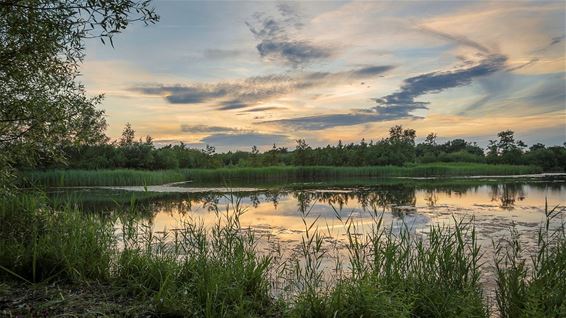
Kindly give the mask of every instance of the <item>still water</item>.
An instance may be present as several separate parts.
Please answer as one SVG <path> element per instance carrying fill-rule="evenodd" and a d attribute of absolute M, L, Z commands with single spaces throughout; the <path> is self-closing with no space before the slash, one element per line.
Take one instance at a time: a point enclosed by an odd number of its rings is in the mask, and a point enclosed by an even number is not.
<path fill-rule="evenodd" d="M 198 222 L 209 226 L 218 220 L 214 211 L 232 210 L 232 206 L 237 202 L 245 212 L 240 219 L 242 226 L 253 230 L 260 239 L 291 249 L 299 243 L 308 225 L 315 223 L 313 229 L 318 229 L 330 241 L 345 243 L 346 237 L 346 219 L 354 219 L 358 235 L 369 231 L 377 218 L 382 218 L 384 224 L 397 231 L 403 226 L 416 233 L 425 232 L 432 224 L 443 224 L 450 226 L 456 220 L 473 220 L 481 241 L 487 245 L 494 239 L 508 235 L 510 227 L 514 224 L 527 244 L 532 244 L 538 227 L 545 218 L 545 203 L 550 207 L 566 204 L 566 175 L 557 175 L 550 177 L 494 179 L 487 178 L 428 180 L 397 179 L 391 180 L 345 180 L 274 185 L 237 184 L 231 187 L 188 183 L 143 187 L 70 188 L 53 190 L 50 195 L 55 198 L 71 198 L 85 210 L 106 213 L 119 212 L 123 213 L 135 208 L 157 234 L 174 230 L 186 222 Z M 396 213 L 395 206 L 405 208 L 407 213 Z M 273 244 L 260 244 L 265 248 L 273 248 Z M 556 219 L 557 225 L 562 220 Z"/>

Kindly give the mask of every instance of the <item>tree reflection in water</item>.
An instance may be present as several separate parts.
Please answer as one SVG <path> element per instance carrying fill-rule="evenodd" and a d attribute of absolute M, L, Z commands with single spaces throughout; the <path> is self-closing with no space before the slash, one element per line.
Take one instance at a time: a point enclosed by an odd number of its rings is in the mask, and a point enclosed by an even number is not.
<path fill-rule="evenodd" d="M 419 186 L 410 184 L 394 185 L 379 185 L 348 187 L 327 187 L 307 189 L 273 189 L 250 192 L 236 192 L 228 194 L 242 200 L 242 204 L 256 209 L 263 204 L 272 205 L 274 213 L 290 213 L 304 211 L 314 205 L 327 205 L 329 215 L 335 214 L 331 211 L 336 209 L 340 217 L 350 213 L 352 208 L 370 212 L 384 212 L 392 205 L 415 206 L 417 202 L 417 192 L 427 207 L 436 207 L 444 197 L 462 197 L 471 192 L 483 192 L 491 202 L 497 202 L 498 207 L 507 210 L 514 209 L 517 202 L 526 199 L 526 189 L 535 189 L 542 192 L 547 191 L 564 192 L 564 183 L 541 182 L 535 183 L 510 182 L 509 183 L 474 185 L 462 184 L 440 185 L 428 184 Z M 52 205 L 72 204 L 87 212 L 108 215 L 135 212 L 135 217 L 152 218 L 157 213 L 185 214 L 197 211 L 204 212 L 214 210 L 217 206 L 227 204 L 227 194 L 215 192 L 186 193 L 131 192 L 115 190 L 89 189 L 77 189 L 73 191 L 58 191 L 50 194 Z M 290 202 L 284 207 L 295 211 L 285 211 L 276 212 L 282 202 Z M 295 203 L 296 209 L 291 208 Z"/>
<path fill-rule="evenodd" d="M 498 202 L 498 206 L 503 209 L 510 210 L 514 209 L 516 201 L 521 201 L 525 199 L 526 195 L 522 184 L 501 184 L 497 185 L 490 185 L 491 202 Z"/>

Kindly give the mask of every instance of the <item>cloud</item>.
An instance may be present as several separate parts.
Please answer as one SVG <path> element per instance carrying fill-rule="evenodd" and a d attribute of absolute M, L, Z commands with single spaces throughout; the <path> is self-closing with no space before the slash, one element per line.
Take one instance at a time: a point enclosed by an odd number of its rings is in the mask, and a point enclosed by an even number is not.
<path fill-rule="evenodd" d="M 439 93 L 447 89 L 452 88 L 469 85 L 474 78 L 485 76 L 505 69 L 505 63 L 507 59 L 504 55 L 492 54 L 475 65 L 467 67 L 463 67 L 448 71 L 440 71 L 427 73 L 406 79 L 398 92 L 376 99 L 377 104 L 390 107 L 401 106 L 406 107 L 412 105 L 419 108 L 427 108 L 423 105 L 429 104 L 426 102 L 416 102 L 414 98 L 427 94 L 434 94 Z"/>
<path fill-rule="evenodd" d="M 278 40 L 270 39 L 263 39 L 256 47 L 259 52 L 261 57 L 273 61 L 282 61 L 295 67 L 301 65 L 308 63 L 314 60 L 327 58 L 331 56 L 331 52 L 328 48 L 317 47 L 307 42 L 301 41 Z"/>
<path fill-rule="evenodd" d="M 202 139 L 201 142 L 209 144 L 214 145 L 241 146 L 249 146 L 254 145 L 258 146 L 276 144 L 285 144 L 290 142 L 290 138 L 288 136 L 279 134 L 269 134 L 253 132 L 247 132 L 243 133 L 233 134 L 223 133 L 213 134 Z"/>
<path fill-rule="evenodd" d="M 278 110 L 287 109 L 283 107 L 271 106 L 267 106 L 265 107 L 259 107 L 251 109 L 246 110 L 243 112 L 260 112 L 272 110 Z"/>
<path fill-rule="evenodd" d="M 140 92 L 147 95 L 163 95 L 169 103 L 176 104 L 195 104 L 202 103 L 211 99 L 220 98 L 227 95 L 230 88 L 222 85 L 217 86 L 203 85 L 198 84 L 193 86 L 174 85 L 170 86 L 166 85 L 140 86 L 132 88 L 131 90 Z"/>
<path fill-rule="evenodd" d="M 403 119 L 419 119 L 420 117 L 410 114 L 413 110 L 427 108 L 423 105 L 408 105 L 404 106 L 400 105 L 395 107 L 376 106 L 368 109 L 364 109 L 356 110 L 352 113 L 319 115 L 269 121 L 265 121 L 260 123 L 272 123 L 299 129 L 314 130 L 324 129 L 342 126 L 349 126 L 367 123 L 398 120 Z"/>
<path fill-rule="evenodd" d="M 443 32 L 429 28 L 421 25 L 418 29 L 423 32 L 429 34 L 457 43 L 457 44 L 473 48 L 483 53 L 489 54 L 490 50 L 484 46 L 461 35 L 456 35 Z"/>
<path fill-rule="evenodd" d="M 389 65 L 371 65 L 363 67 L 339 72 L 315 72 L 299 73 L 292 75 L 271 75 L 251 77 L 236 81 L 212 83 L 206 83 L 187 85 L 166 85 L 160 84 L 144 85 L 131 88 L 131 90 L 148 95 L 162 95 L 170 104 L 198 104 L 208 102 L 216 102 L 219 110 L 229 110 L 240 109 L 253 106 L 260 102 L 266 101 L 273 98 L 283 96 L 297 91 L 309 89 L 314 87 L 338 85 L 354 80 L 366 79 L 386 72 L 394 68 Z"/>
<path fill-rule="evenodd" d="M 246 21 L 246 24 L 251 32 L 259 42 L 256 47 L 261 57 L 265 60 L 296 67 L 305 65 L 317 60 L 322 60 L 330 57 L 334 54 L 335 49 L 331 47 L 313 43 L 303 39 L 299 39 L 297 34 L 304 25 L 295 8 L 287 4 L 278 4 L 279 17 L 275 18 L 257 12 L 253 17 L 253 21 Z"/>
<path fill-rule="evenodd" d="M 238 100 L 232 100 L 228 101 L 222 102 L 221 101 L 220 106 L 218 109 L 223 110 L 231 110 L 245 108 L 249 105 L 248 104 L 242 101 Z"/>
<path fill-rule="evenodd" d="M 219 49 L 208 49 L 204 51 L 203 56 L 208 59 L 214 59 L 216 60 L 221 59 L 225 59 L 234 58 L 243 55 L 244 52 L 241 50 Z"/>
<path fill-rule="evenodd" d="M 181 131 L 183 132 L 198 133 L 218 133 L 223 132 L 221 133 L 234 132 L 239 132 L 242 130 L 234 128 L 217 126 L 197 125 L 190 125 L 184 124 L 182 125 L 181 126 Z"/>
<path fill-rule="evenodd" d="M 467 65 L 453 70 L 432 72 L 405 79 L 399 91 L 392 94 L 375 99 L 377 105 L 366 109 L 358 109 L 348 114 L 333 114 L 310 116 L 261 122 L 265 123 L 272 123 L 309 130 L 315 130 L 341 126 L 348 126 L 366 123 L 404 119 L 415 119 L 420 118 L 410 113 L 416 110 L 423 109 L 428 109 L 428 102 L 415 101 L 417 97 L 427 94 L 439 93 L 447 89 L 469 85 L 474 78 L 490 75 L 505 68 L 506 56 L 492 54 L 477 64 L 471 66 Z"/>

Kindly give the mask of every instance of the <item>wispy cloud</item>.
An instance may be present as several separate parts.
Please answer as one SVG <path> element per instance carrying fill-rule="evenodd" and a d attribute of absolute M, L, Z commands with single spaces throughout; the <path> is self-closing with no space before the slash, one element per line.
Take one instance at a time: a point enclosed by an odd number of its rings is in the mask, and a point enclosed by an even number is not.
<path fill-rule="evenodd" d="M 182 132 L 197 133 L 228 133 L 241 132 L 241 130 L 236 128 L 225 127 L 219 126 L 195 125 L 193 125 L 183 124 L 180 129 Z"/>
<path fill-rule="evenodd" d="M 208 144 L 222 147 L 227 146 L 245 146 L 247 147 L 252 145 L 261 146 L 276 144 L 288 144 L 291 140 L 288 136 L 281 134 L 263 133 L 255 131 L 229 127 L 222 126 L 192 125 L 184 124 L 179 128 L 182 132 L 194 134 L 204 134 L 208 135 L 200 139 L 200 145 Z M 163 144 L 167 144 L 167 140 L 162 142 Z"/>
<path fill-rule="evenodd" d="M 247 21 L 246 24 L 251 32 L 259 42 L 256 47 L 261 57 L 266 60 L 295 67 L 299 67 L 317 60 L 322 60 L 331 57 L 336 50 L 332 47 L 313 43 L 307 40 L 298 38 L 298 33 L 304 25 L 300 16 L 293 6 L 287 4 L 278 5 L 279 17 L 266 16 L 261 13 L 256 13 L 251 21 Z"/>
<path fill-rule="evenodd" d="M 273 110 L 282 110 L 286 108 L 282 107 L 272 106 L 267 106 L 265 107 L 259 107 L 251 109 L 244 110 L 243 112 L 253 113 L 254 112 L 261 112 Z"/>
<path fill-rule="evenodd" d="M 286 144 L 290 142 L 290 138 L 288 136 L 280 134 L 272 134 L 252 132 L 246 132 L 242 133 L 233 134 L 223 133 L 213 134 L 202 139 L 201 141 L 207 144 L 223 146 L 245 146 L 247 147 L 251 145 L 261 146 L 274 144 Z"/>
<path fill-rule="evenodd" d="M 224 59 L 228 59 L 237 57 L 242 56 L 244 52 L 242 50 L 230 49 L 208 49 L 203 52 L 203 57 L 209 59 L 215 60 Z"/>
<path fill-rule="evenodd" d="M 476 78 L 492 74 L 505 68 L 506 56 L 492 54 L 477 64 L 472 66 L 466 65 L 452 70 L 431 72 L 405 79 L 399 91 L 392 94 L 375 99 L 377 105 L 366 109 L 360 109 L 348 114 L 331 114 L 302 117 L 262 122 L 266 123 L 273 123 L 285 126 L 309 130 L 315 130 L 341 126 L 348 126 L 366 123 L 420 118 L 410 113 L 419 109 L 428 109 L 428 102 L 416 101 L 417 97 L 427 94 L 439 93 L 447 89 L 468 85 Z"/>
<path fill-rule="evenodd" d="M 308 130 L 317 130 L 342 126 L 348 126 L 361 124 L 365 123 L 387 121 L 403 119 L 419 118 L 409 114 L 407 110 L 401 111 L 401 108 L 395 109 L 390 109 L 384 108 L 382 112 L 357 112 L 346 114 L 334 114 L 310 116 L 261 122 L 264 123 L 277 124 L 294 128 Z"/>
<path fill-rule="evenodd" d="M 473 48 L 483 53 L 488 53 L 491 51 L 487 47 L 462 35 L 458 35 L 446 33 L 423 26 L 419 26 L 418 29 L 422 32 L 453 42 L 457 44 Z"/>
<path fill-rule="evenodd" d="M 323 86 L 339 85 L 354 80 L 360 80 L 373 77 L 391 70 L 394 66 L 384 65 L 375 65 L 339 72 L 310 72 L 291 75 L 271 75 L 251 77 L 238 81 L 184 85 L 141 85 L 131 89 L 149 95 L 161 95 L 171 104 L 198 104 L 208 102 L 217 103 L 217 109 L 224 110 L 242 109 L 270 99 L 302 90 Z"/>

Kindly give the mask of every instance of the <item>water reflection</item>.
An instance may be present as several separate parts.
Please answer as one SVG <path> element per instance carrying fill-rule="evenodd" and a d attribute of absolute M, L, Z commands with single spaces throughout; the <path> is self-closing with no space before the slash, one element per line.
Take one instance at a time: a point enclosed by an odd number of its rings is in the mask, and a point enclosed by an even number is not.
<path fill-rule="evenodd" d="M 425 191 L 425 195 L 424 200 L 426 203 L 428 207 L 435 207 L 437 204 L 438 200 L 438 196 L 436 192 L 437 191 L 431 190 L 430 189 Z"/>
<path fill-rule="evenodd" d="M 391 206 L 423 206 L 429 208 L 437 208 L 447 205 L 465 207 L 494 205 L 504 211 L 513 211 L 518 203 L 528 203 L 532 205 L 544 206 L 544 199 L 549 196 L 558 203 L 563 203 L 566 191 L 564 182 L 538 182 L 534 183 L 508 183 L 481 185 L 446 185 L 422 187 L 411 185 L 379 185 L 349 188 L 332 187 L 291 190 L 287 189 L 274 189 L 251 192 L 237 192 L 229 194 L 213 192 L 195 193 L 174 193 L 130 192 L 114 190 L 82 189 L 71 191 L 50 192 L 53 204 L 74 204 L 86 211 L 95 212 L 126 212 L 135 210 L 137 214 L 149 217 L 158 212 L 172 212 L 182 214 L 193 212 L 211 211 L 229 201 L 231 196 L 240 200 L 251 209 L 270 209 L 271 213 L 294 215 L 301 211 L 305 211 L 314 205 L 326 206 L 326 214 L 332 215 L 335 208 L 339 213 L 349 213 L 353 209 L 375 212 L 389 210 Z"/>
<path fill-rule="evenodd" d="M 516 201 L 522 201 L 526 198 L 526 193 L 523 185 L 517 184 L 502 184 L 498 185 L 491 185 L 491 201 L 498 203 L 500 208 L 508 210 L 512 210 L 514 208 Z"/>

